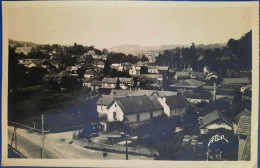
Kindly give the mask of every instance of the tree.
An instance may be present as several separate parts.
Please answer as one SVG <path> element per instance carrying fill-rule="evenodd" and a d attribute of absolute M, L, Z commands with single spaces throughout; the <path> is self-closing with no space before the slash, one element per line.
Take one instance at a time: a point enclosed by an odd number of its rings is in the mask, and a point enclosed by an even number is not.
<path fill-rule="evenodd" d="M 65 88 L 71 91 L 79 91 L 82 87 L 82 81 L 78 81 L 76 77 L 63 76 L 61 80 L 61 87 Z"/>
<path fill-rule="evenodd" d="M 9 70 L 8 77 L 8 85 L 9 93 L 12 90 L 22 86 L 26 83 L 26 67 L 22 66 L 24 65 L 18 64 L 17 56 L 18 58 L 19 54 L 16 54 L 14 49 L 9 47 L 9 67 L 8 72 Z"/>
<path fill-rule="evenodd" d="M 76 62 L 76 58 L 69 55 L 65 55 L 62 57 L 62 61 L 60 62 L 65 63 L 66 66 L 74 66 Z"/>
<path fill-rule="evenodd" d="M 141 57 L 141 61 L 144 62 L 145 62 L 150 60 L 144 55 Z"/>

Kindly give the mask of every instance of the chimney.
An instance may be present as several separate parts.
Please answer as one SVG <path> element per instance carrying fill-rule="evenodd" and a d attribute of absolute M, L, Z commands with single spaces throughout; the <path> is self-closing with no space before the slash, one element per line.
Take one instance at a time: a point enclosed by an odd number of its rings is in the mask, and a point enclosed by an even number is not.
<path fill-rule="evenodd" d="M 165 95 L 162 99 L 162 103 L 165 104 L 166 104 L 166 99 Z"/>
<path fill-rule="evenodd" d="M 129 96 L 132 97 L 131 85 L 130 87 Z"/>

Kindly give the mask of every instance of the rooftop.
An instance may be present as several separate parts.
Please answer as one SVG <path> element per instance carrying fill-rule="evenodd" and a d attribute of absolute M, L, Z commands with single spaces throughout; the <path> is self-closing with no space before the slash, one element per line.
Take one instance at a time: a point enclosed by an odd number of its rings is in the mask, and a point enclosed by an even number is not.
<path fill-rule="evenodd" d="M 152 97 L 144 96 L 135 96 L 137 97 L 132 97 L 116 98 L 115 100 L 124 113 L 125 114 L 137 113 L 142 112 L 148 112 L 156 110 L 163 110 L 163 108 L 159 102 Z"/>
<path fill-rule="evenodd" d="M 170 96 L 177 95 L 177 92 L 169 91 L 164 91 L 148 90 L 138 90 L 132 89 L 131 92 L 132 96 L 141 96 L 143 95 L 150 96 L 154 94 L 156 94 L 161 97 L 166 96 Z M 130 90 L 117 90 L 113 89 L 112 91 L 111 89 L 110 95 L 113 96 L 115 95 L 115 97 L 125 97 L 130 95 Z"/>
<path fill-rule="evenodd" d="M 133 78 L 122 78 L 124 77 L 121 78 L 120 76 L 119 81 L 124 83 L 125 82 L 132 82 L 133 80 Z"/>
<path fill-rule="evenodd" d="M 109 95 L 101 95 L 96 104 L 98 105 L 102 105 L 107 106 L 112 103 L 112 102 L 114 99 L 114 97 Z"/>
<path fill-rule="evenodd" d="M 177 83 L 170 85 L 170 87 L 174 87 L 185 88 L 198 88 L 204 85 L 206 83 L 198 80 L 192 79 L 185 79 L 187 80 L 180 81 Z"/>
<path fill-rule="evenodd" d="M 236 133 L 238 135 L 251 135 L 251 117 L 249 116 L 241 116 L 238 122 Z"/>
<path fill-rule="evenodd" d="M 181 107 L 185 107 L 189 105 L 190 104 L 186 98 L 181 94 L 177 94 L 179 95 L 171 96 L 166 97 L 166 104 L 171 108 Z"/>
<path fill-rule="evenodd" d="M 102 83 L 113 83 L 113 84 L 117 83 L 118 79 L 119 78 L 109 78 L 105 77 L 104 79 L 103 77 Z"/>
<path fill-rule="evenodd" d="M 251 117 L 249 116 L 251 116 L 251 112 L 247 109 L 244 109 L 243 111 L 238 114 L 234 117 L 234 122 L 237 123 L 238 123 L 238 122 L 240 119 L 240 117 L 245 116 Z"/>
<path fill-rule="evenodd" d="M 181 76 L 185 77 L 189 77 L 190 75 L 190 73 L 188 72 L 182 71 L 184 72 L 180 71 L 177 71 L 176 74 L 179 78 Z"/>
<path fill-rule="evenodd" d="M 247 78 L 223 78 L 223 82 L 221 83 L 226 84 L 248 84 L 252 82 Z"/>
<path fill-rule="evenodd" d="M 210 113 L 204 116 L 202 121 L 202 125 L 199 127 L 202 128 L 215 121 L 220 119 L 224 121 L 227 124 L 231 126 L 232 126 L 232 120 L 228 118 L 228 117 L 216 110 L 215 110 Z"/>

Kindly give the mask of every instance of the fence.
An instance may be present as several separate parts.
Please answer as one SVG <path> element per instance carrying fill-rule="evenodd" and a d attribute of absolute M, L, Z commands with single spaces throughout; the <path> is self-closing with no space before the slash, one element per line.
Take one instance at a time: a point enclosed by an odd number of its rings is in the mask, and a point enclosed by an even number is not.
<path fill-rule="evenodd" d="M 102 144 L 90 142 L 87 141 L 89 140 L 74 138 L 74 142 L 78 144 L 87 148 L 104 151 L 109 152 L 109 151 L 112 152 L 124 153 L 126 152 L 126 148 L 125 146 L 116 144 L 112 145 L 106 144 Z M 137 155 L 141 155 L 151 157 L 158 156 L 158 152 L 154 150 L 146 148 L 140 147 L 128 147 L 128 153 L 130 154 Z"/>

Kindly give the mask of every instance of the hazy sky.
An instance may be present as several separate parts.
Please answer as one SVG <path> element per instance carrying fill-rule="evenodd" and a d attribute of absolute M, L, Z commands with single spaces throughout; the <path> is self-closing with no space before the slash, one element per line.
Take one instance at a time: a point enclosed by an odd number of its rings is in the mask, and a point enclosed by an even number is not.
<path fill-rule="evenodd" d="M 247 7 L 168 7 L 126 7 L 109 7 L 105 6 L 91 7 L 75 7 L 27 7 L 11 8 L 8 10 L 9 38 L 16 40 L 29 41 L 35 42 L 39 44 L 55 43 L 67 45 L 77 42 L 78 44 L 89 45 L 93 45 L 97 47 L 104 47 L 108 48 L 116 45 L 125 44 L 155 45 L 176 44 L 191 44 L 193 41 L 196 44 L 222 43 L 231 38 L 237 39 L 246 33 L 251 29 L 251 8 Z"/>

